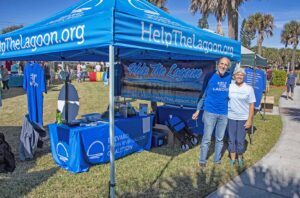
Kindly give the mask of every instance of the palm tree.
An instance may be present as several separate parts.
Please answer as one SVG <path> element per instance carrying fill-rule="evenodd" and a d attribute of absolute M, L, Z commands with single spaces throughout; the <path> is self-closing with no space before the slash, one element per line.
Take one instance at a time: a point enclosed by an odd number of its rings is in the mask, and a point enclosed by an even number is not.
<path fill-rule="evenodd" d="M 258 54 L 260 54 L 261 56 L 262 50 L 262 44 L 264 39 L 264 35 L 268 36 L 266 37 L 273 36 L 273 32 L 274 20 L 273 16 L 269 14 L 256 13 L 256 14 L 250 16 L 247 21 L 245 25 L 245 27 L 248 31 L 256 34 L 257 32 L 258 36 L 257 40 Z"/>
<path fill-rule="evenodd" d="M 293 71 L 295 68 L 296 50 L 299 43 L 300 29 L 300 23 L 294 20 L 284 25 L 284 28 L 281 34 L 281 42 L 285 44 L 285 47 L 287 47 L 287 45 L 292 45 L 293 47 L 293 52 L 292 54 L 291 67 Z"/>
<path fill-rule="evenodd" d="M 246 21 L 246 19 L 244 19 L 241 26 L 240 35 L 240 39 L 241 43 L 244 47 L 249 48 L 251 47 L 251 41 L 255 38 L 255 34 L 253 32 L 249 32 L 245 27 Z"/>
<path fill-rule="evenodd" d="M 147 0 L 147 1 L 161 9 L 167 12 L 168 12 L 168 9 L 165 5 L 167 0 Z"/>
<path fill-rule="evenodd" d="M 9 26 L 5 28 L 3 28 L 1 32 L 3 33 L 1 34 L 3 34 L 14 31 L 15 30 L 25 27 L 22 25 L 12 25 L 14 26 Z"/>
<path fill-rule="evenodd" d="M 226 16 L 228 7 L 228 1 L 214 1 L 214 15 L 216 16 L 217 22 L 217 28 L 216 33 L 221 34 L 219 35 L 224 35 L 224 32 L 222 27 L 222 23 L 224 20 Z"/>
<path fill-rule="evenodd" d="M 209 14 L 214 14 L 216 17 L 218 23 L 217 28 L 217 33 L 219 33 L 223 34 L 222 23 L 224 20 L 227 14 L 228 14 L 228 21 L 229 37 L 236 40 L 238 39 L 238 7 L 247 0 L 191 0 L 190 11 L 194 14 L 198 11 L 200 11 L 204 17 L 208 17 Z"/>
<path fill-rule="evenodd" d="M 214 14 L 216 16 L 217 22 L 217 28 L 216 33 L 223 35 L 224 35 L 223 29 L 222 26 L 222 20 L 223 22 L 225 18 L 227 13 L 227 1 L 207 0 L 191 0 L 190 10 L 194 15 L 197 11 L 201 11 L 199 12 L 202 13 L 202 17 L 207 18 L 210 14 Z"/>
<path fill-rule="evenodd" d="M 209 25 L 207 19 L 208 18 L 204 16 L 203 15 L 201 19 L 199 19 L 198 24 L 199 27 L 205 29 L 203 28 L 208 29 L 209 29 Z"/>
<path fill-rule="evenodd" d="M 230 0 L 228 4 L 228 36 L 233 39 L 238 40 L 238 10 L 239 6 L 241 6 L 246 0 Z"/>

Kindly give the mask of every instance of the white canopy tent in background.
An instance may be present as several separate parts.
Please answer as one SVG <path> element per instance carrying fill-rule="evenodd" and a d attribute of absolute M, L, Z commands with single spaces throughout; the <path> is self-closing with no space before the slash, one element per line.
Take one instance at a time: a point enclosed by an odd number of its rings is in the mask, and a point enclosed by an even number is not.
<path fill-rule="evenodd" d="M 126 59 L 135 60 L 215 60 L 225 56 L 232 60 L 236 61 L 240 61 L 241 48 L 240 43 L 210 32 L 197 28 L 175 18 L 144 0 L 84 0 L 67 9 L 49 18 L 42 21 L 7 34 L 0 35 L 0 60 L 25 60 L 48 61 L 109 61 L 110 65 L 110 110 L 110 161 L 111 165 L 110 178 L 110 193 L 111 197 L 115 197 L 115 174 L 114 151 L 114 69 L 115 61 L 126 60 Z"/>

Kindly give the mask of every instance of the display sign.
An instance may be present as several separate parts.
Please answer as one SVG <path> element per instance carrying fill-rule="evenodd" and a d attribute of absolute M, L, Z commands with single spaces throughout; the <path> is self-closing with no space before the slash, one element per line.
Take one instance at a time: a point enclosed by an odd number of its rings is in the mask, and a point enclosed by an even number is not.
<path fill-rule="evenodd" d="M 245 70 L 246 74 L 244 81 L 249 85 L 253 87 L 255 94 L 256 100 L 255 105 L 255 107 L 257 110 L 260 106 L 260 104 L 263 93 L 266 89 L 266 74 L 263 70 L 250 68 L 246 68 Z"/>
<path fill-rule="evenodd" d="M 215 61 L 204 61 L 182 62 L 175 61 L 165 62 L 146 61 L 144 62 L 124 61 L 122 63 L 123 75 L 121 79 L 121 95 L 125 97 L 162 102 L 170 104 L 196 107 L 206 75 L 213 71 L 215 66 Z"/>

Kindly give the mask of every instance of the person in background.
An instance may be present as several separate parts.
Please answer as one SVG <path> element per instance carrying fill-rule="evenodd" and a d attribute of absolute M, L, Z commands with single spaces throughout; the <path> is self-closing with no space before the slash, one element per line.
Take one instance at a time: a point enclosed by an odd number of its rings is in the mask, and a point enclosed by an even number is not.
<path fill-rule="evenodd" d="M 256 100 L 253 88 L 245 83 L 244 82 L 244 78 L 246 74 L 244 68 L 240 68 L 235 70 L 233 75 L 235 83 L 230 84 L 229 89 L 228 115 L 228 133 L 229 137 L 228 148 L 230 155 L 230 165 L 233 166 L 236 161 L 236 156 L 238 160 L 238 166 L 241 167 L 244 165 L 243 154 L 245 151 L 245 145 L 246 129 L 251 128 L 254 112 L 254 104 Z"/>
<path fill-rule="evenodd" d="M 293 100 L 294 87 L 296 86 L 296 80 L 297 76 L 294 71 L 290 70 L 290 71 L 287 76 L 286 80 L 286 84 L 287 90 L 286 97 L 287 101 L 289 97 L 289 92 L 291 92 L 291 96 L 290 99 Z"/>
<path fill-rule="evenodd" d="M 268 93 L 270 88 L 270 84 L 272 80 L 272 70 L 271 69 L 267 69 L 266 72 L 266 78 L 267 82 L 266 87 L 266 92 Z"/>
<path fill-rule="evenodd" d="M 95 67 L 95 72 L 100 72 L 101 71 L 101 67 L 99 62 L 98 61 Z"/>
<path fill-rule="evenodd" d="M 12 66 L 11 67 L 11 74 L 18 74 L 19 66 L 17 63 L 18 62 L 14 62 Z"/>
<path fill-rule="evenodd" d="M 84 82 L 85 81 L 86 71 L 87 67 L 85 63 L 81 65 L 81 80 L 82 78 Z"/>
<path fill-rule="evenodd" d="M 77 66 L 77 82 L 79 82 L 80 84 L 81 80 L 81 62 L 79 62 Z"/>
<path fill-rule="evenodd" d="M 214 164 L 221 164 L 221 153 L 223 146 L 223 139 L 227 124 L 228 102 L 228 92 L 232 77 L 231 73 L 227 71 L 231 63 L 229 59 L 225 57 L 218 60 L 217 72 L 212 73 L 206 81 L 203 89 L 204 91 L 203 95 L 198 103 L 196 112 L 192 115 L 192 119 L 197 120 L 202 106 L 204 111 L 202 120 L 204 124 L 204 133 L 202 138 L 199 165 L 203 169 L 206 165 L 206 161 L 212 134 L 215 127 L 215 147 Z"/>
<path fill-rule="evenodd" d="M 47 84 L 45 84 L 48 88 L 50 85 L 50 77 L 51 79 L 50 72 L 50 67 L 48 62 L 44 62 L 43 65 L 44 72 L 45 76 L 45 83 Z"/>
<path fill-rule="evenodd" d="M 3 90 L 5 90 L 5 87 L 8 91 L 9 89 L 8 83 L 9 81 L 9 76 L 8 71 L 4 65 L 1 65 L 1 70 L 2 80 L 3 86 Z"/>

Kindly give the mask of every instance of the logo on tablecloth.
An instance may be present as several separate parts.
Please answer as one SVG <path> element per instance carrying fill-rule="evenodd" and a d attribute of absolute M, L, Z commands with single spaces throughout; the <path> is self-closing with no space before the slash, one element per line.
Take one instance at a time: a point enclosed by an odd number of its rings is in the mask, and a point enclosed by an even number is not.
<path fill-rule="evenodd" d="M 98 159 L 104 155 L 104 146 L 102 142 L 100 141 L 94 141 L 89 147 L 87 151 L 87 155 L 89 159 Z"/>
<path fill-rule="evenodd" d="M 68 153 L 66 147 L 62 144 L 64 143 L 59 142 L 56 147 L 56 152 L 57 154 L 59 159 L 64 162 L 68 161 L 69 155 L 68 157 Z"/>

